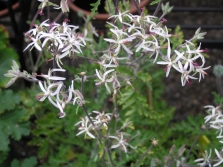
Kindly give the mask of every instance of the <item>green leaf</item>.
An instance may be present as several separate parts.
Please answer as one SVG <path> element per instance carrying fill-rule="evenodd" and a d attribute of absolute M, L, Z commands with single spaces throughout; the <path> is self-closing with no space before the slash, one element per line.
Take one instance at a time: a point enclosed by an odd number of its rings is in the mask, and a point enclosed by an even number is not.
<path fill-rule="evenodd" d="M 21 167 L 20 164 L 20 162 L 16 159 L 14 159 L 11 164 L 11 167 Z"/>
<path fill-rule="evenodd" d="M 0 145 L 0 151 L 8 149 L 9 139 L 8 140 L 9 136 L 10 136 L 16 140 L 20 140 L 23 134 L 24 135 L 28 136 L 30 132 L 29 123 L 30 122 L 20 122 L 21 117 L 22 117 L 25 112 L 24 110 L 20 109 L 15 109 L 15 110 L 4 112 L 4 113 L 0 115 L 0 136 L 1 140 Z"/>
<path fill-rule="evenodd" d="M 150 5 L 158 4 L 160 1 L 161 0 L 155 0 L 151 2 Z"/>
<path fill-rule="evenodd" d="M 35 157 L 32 157 L 24 159 L 21 163 L 19 160 L 15 159 L 12 161 L 11 166 L 12 167 L 35 167 L 37 164 L 37 158 Z"/>
<path fill-rule="evenodd" d="M 0 151 L 0 166 L 7 157 L 9 152 L 8 150 L 6 151 Z M 0 141 L 2 141 L 1 138 Z"/>
<path fill-rule="evenodd" d="M 31 158 L 26 158 L 22 163 L 21 167 L 35 167 L 33 166 L 37 165 L 37 158 L 35 157 L 29 157 Z"/>
<path fill-rule="evenodd" d="M 13 93 L 12 90 L 7 90 L 1 91 L 0 89 L 0 113 L 4 112 L 4 110 L 11 110 L 16 107 L 14 106 L 17 104 L 19 104 L 20 100 L 20 96 L 16 94 Z"/>
<path fill-rule="evenodd" d="M 8 150 L 8 146 L 10 142 L 9 139 L 9 138 L 7 134 L 3 133 L 1 126 L 0 129 L 0 151 L 7 151 Z"/>
<path fill-rule="evenodd" d="M 14 125 L 13 131 L 11 136 L 16 140 L 20 140 L 22 135 L 27 136 L 29 135 L 30 131 L 29 126 L 29 122 L 22 122 L 24 123 L 19 123 Z"/>
<path fill-rule="evenodd" d="M 99 6 L 101 2 L 101 0 L 98 0 L 97 2 L 90 4 L 93 8 L 91 10 L 91 14 L 94 16 L 97 12 Z"/>

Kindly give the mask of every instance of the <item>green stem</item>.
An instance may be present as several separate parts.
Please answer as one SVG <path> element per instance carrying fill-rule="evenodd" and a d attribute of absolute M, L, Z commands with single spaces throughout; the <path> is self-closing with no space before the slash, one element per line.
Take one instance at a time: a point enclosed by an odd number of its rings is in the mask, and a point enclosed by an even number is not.
<path fill-rule="evenodd" d="M 200 136 L 204 130 L 205 129 L 201 128 L 198 135 L 197 136 L 194 141 L 191 147 L 190 148 L 190 149 L 186 156 L 185 161 L 186 163 L 188 159 L 191 152 L 194 147 L 195 144 Z"/>
<path fill-rule="evenodd" d="M 146 158 L 146 156 L 150 150 L 151 150 L 154 145 L 152 143 L 151 145 L 146 151 L 135 164 L 133 167 L 137 167 L 140 163 L 145 156 Z"/>
<path fill-rule="evenodd" d="M 81 78 L 81 92 L 83 96 L 84 88 L 84 75 L 82 75 Z"/>

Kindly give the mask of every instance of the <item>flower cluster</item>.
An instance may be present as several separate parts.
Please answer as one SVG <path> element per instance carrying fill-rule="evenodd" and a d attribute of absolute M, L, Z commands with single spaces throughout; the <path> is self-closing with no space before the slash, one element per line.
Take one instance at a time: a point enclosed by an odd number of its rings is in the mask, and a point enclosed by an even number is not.
<path fill-rule="evenodd" d="M 107 23 L 111 26 L 110 30 L 112 34 L 112 39 L 106 38 L 103 39 L 111 44 L 108 50 L 103 52 L 104 53 L 100 58 L 100 65 L 106 69 L 110 67 L 114 68 L 118 66 L 120 60 L 124 60 L 128 61 L 132 60 L 133 52 L 139 52 L 142 56 L 151 58 L 150 57 L 154 56 L 154 62 L 157 62 L 157 64 L 166 65 L 165 72 L 166 70 L 166 76 L 168 76 L 172 66 L 176 70 L 181 73 L 181 82 L 183 87 L 186 83 L 190 83 L 190 79 L 198 79 L 194 74 L 199 74 L 199 82 L 207 73 L 204 71 L 211 67 L 204 67 L 205 63 L 205 59 L 202 53 L 208 51 L 200 49 L 201 45 L 197 47 L 191 41 L 194 39 L 201 39 L 206 33 L 200 33 L 200 29 L 197 30 L 193 38 L 183 44 L 176 49 L 172 51 L 171 46 L 170 37 L 174 35 L 169 34 L 168 28 L 162 24 L 167 20 L 163 19 L 160 22 L 157 17 L 148 15 L 146 17 L 143 13 L 140 15 L 133 15 L 126 11 L 122 13 L 119 10 L 119 13 L 110 17 L 115 22 L 119 21 L 122 25 L 121 29 L 115 25 L 111 23 Z M 120 53 L 122 50 L 128 55 L 125 57 L 119 57 Z M 166 43 L 166 49 L 168 50 L 164 49 L 163 43 Z"/>
<path fill-rule="evenodd" d="M 57 108 L 60 110 L 59 117 L 60 118 L 62 118 L 66 116 L 66 114 L 64 111 L 65 108 L 68 103 L 73 103 L 73 105 L 77 104 L 78 106 L 82 106 L 85 102 L 84 98 L 82 94 L 79 90 L 74 90 L 73 81 L 72 82 L 71 86 L 69 86 L 68 90 L 65 90 L 66 87 L 62 81 L 63 80 L 67 79 L 66 78 L 57 76 L 52 76 L 52 73 L 57 72 L 65 72 L 65 70 L 63 69 L 51 69 L 53 70 L 49 70 L 48 75 L 43 75 L 45 74 L 37 75 L 36 73 L 36 76 L 42 77 L 46 79 L 46 81 L 39 81 L 39 86 L 42 91 L 36 95 L 36 99 L 40 101 L 44 101 L 47 97 L 51 104 L 52 104 Z"/>
<path fill-rule="evenodd" d="M 28 36 L 32 42 L 24 49 L 24 51 L 29 48 L 31 49 L 34 47 L 38 50 L 42 52 L 43 48 L 48 50 L 52 55 L 52 59 L 49 60 L 53 60 L 55 55 L 56 62 L 58 66 L 58 67 L 62 68 L 61 66 L 62 62 L 61 59 L 67 56 L 78 53 L 82 53 L 81 47 L 84 47 L 86 44 L 84 37 L 79 33 L 75 33 L 78 28 L 77 26 L 69 25 L 68 24 L 69 19 L 68 21 L 67 18 L 61 25 L 57 23 L 53 23 L 49 24 L 47 20 L 43 22 L 39 25 L 33 24 L 34 28 L 29 30 L 26 34 L 27 38 Z"/>

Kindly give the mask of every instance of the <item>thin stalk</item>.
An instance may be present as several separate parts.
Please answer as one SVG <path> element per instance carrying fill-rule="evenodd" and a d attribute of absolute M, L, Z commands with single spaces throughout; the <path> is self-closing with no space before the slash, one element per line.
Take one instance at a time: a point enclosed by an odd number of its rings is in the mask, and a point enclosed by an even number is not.
<path fill-rule="evenodd" d="M 22 78 L 28 81 L 33 82 L 37 82 L 41 81 L 36 78 L 31 76 L 29 77 L 31 78 L 28 78 L 24 76 L 19 76 Z"/>
<path fill-rule="evenodd" d="M 97 62 L 99 60 L 91 58 L 83 56 L 77 56 L 76 54 L 75 58 L 76 57 L 84 59 L 87 59 L 91 61 Z"/>
<path fill-rule="evenodd" d="M 101 133 L 96 127 L 89 114 L 88 113 L 86 108 L 85 105 L 82 105 L 82 109 L 83 109 L 86 115 L 94 128 L 97 132 L 98 134 L 98 139 L 100 143 L 101 145 L 102 143 L 100 137 L 104 138 L 103 137 Z"/>
<path fill-rule="evenodd" d="M 129 66 L 133 65 L 133 64 L 141 59 L 146 55 L 144 54 L 142 54 L 142 55 L 130 63 Z"/>
<path fill-rule="evenodd" d="M 32 71 L 33 72 L 35 72 L 35 68 L 33 58 L 31 54 L 31 51 L 29 49 L 28 54 L 30 60 Z"/>
<path fill-rule="evenodd" d="M 142 11 L 141 10 L 136 2 L 136 0 L 132 0 L 132 1 L 134 4 L 136 8 L 139 15 L 141 15 Z"/>
<path fill-rule="evenodd" d="M 198 135 L 197 136 L 194 141 L 191 147 L 190 148 L 190 149 L 186 156 L 185 161 L 186 163 L 188 159 L 191 152 L 194 147 L 195 144 L 200 136 L 204 130 L 205 129 L 201 128 Z"/>
<path fill-rule="evenodd" d="M 146 156 L 150 150 L 151 150 L 154 145 L 152 143 L 151 145 L 146 151 L 135 164 L 133 167 L 137 167 L 138 164 L 139 166 L 139 164 L 142 160 L 145 156 L 146 158 Z"/>
<path fill-rule="evenodd" d="M 56 54 L 54 54 L 53 57 L 53 69 L 57 68 L 56 67 Z M 52 76 L 56 76 L 56 71 L 54 71 L 52 75 Z"/>
<path fill-rule="evenodd" d="M 31 23 L 34 23 L 36 20 L 41 9 L 39 9 L 36 13 Z M 29 29 L 33 28 L 32 27 L 32 24 L 30 24 L 30 28 Z"/>
<path fill-rule="evenodd" d="M 114 104 L 114 110 L 115 124 L 115 132 L 116 132 L 118 124 L 118 114 L 117 101 L 117 95 L 116 93 L 113 100 Z"/>
<path fill-rule="evenodd" d="M 50 23 L 50 9 L 48 5 L 47 8 L 47 17 L 49 20 Z"/>
<path fill-rule="evenodd" d="M 97 131 L 98 135 L 98 139 L 100 144 L 102 144 L 101 139 L 101 138 L 105 138 L 101 133 L 96 127 L 91 118 L 90 119 L 90 115 L 89 115 L 85 106 L 86 105 L 82 105 L 82 109 L 83 109 L 86 115 L 90 121 L 95 130 Z M 112 162 L 111 153 L 110 151 L 106 146 L 105 150 L 108 154 L 110 163 L 111 163 L 111 166 L 114 167 L 113 160 Z M 107 145 L 107 141 L 106 139 L 106 143 Z"/>
<path fill-rule="evenodd" d="M 41 55 L 39 53 L 38 56 L 34 66 L 34 68 L 35 72 L 38 68 L 39 63 L 41 58 Z M 42 54 L 42 53 L 41 52 L 41 54 Z"/>
<path fill-rule="evenodd" d="M 118 1 L 120 0 L 113 0 L 113 2 L 115 9 L 115 14 L 119 13 L 118 12 Z"/>
<path fill-rule="evenodd" d="M 157 16 L 158 13 L 161 8 L 161 4 L 163 3 L 163 0 L 161 0 L 157 6 L 157 7 L 154 13 L 153 12 L 153 16 Z"/>
<path fill-rule="evenodd" d="M 105 152 L 109 153 L 108 154 L 108 156 L 111 166 L 114 167 L 114 165 L 113 161 L 111 157 L 111 153 L 108 147 L 107 148 L 108 141 L 106 139 L 106 143 Z"/>
<path fill-rule="evenodd" d="M 106 166 L 105 165 L 105 160 L 104 155 L 105 155 L 103 151 L 102 160 L 102 167 Z"/>
<path fill-rule="evenodd" d="M 81 78 L 81 92 L 83 96 L 84 88 L 84 75 L 82 75 Z"/>
<path fill-rule="evenodd" d="M 63 13 L 64 12 L 60 12 L 58 16 L 52 21 L 55 22 L 56 22 L 62 17 Z"/>
<path fill-rule="evenodd" d="M 163 13 L 160 17 L 158 21 L 161 21 L 164 17 L 166 14 Z"/>
<path fill-rule="evenodd" d="M 153 101 L 152 96 L 152 91 L 148 86 L 147 91 L 147 96 L 148 94 L 147 98 L 148 96 L 148 102 L 149 106 L 151 106 L 152 108 L 153 104 L 152 99 Z"/>
<path fill-rule="evenodd" d="M 219 94 L 222 96 L 223 96 L 223 90 L 221 84 L 221 77 L 216 77 L 216 81 Z"/>

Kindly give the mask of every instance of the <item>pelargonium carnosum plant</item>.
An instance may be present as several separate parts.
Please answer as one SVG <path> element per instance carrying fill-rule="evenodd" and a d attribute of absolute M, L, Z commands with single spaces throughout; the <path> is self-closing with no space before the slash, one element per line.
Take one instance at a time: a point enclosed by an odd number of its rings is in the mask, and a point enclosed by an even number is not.
<path fill-rule="evenodd" d="M 77 55 L 81 56 L 82 51 L 91 40 L 87 37 L 88 33 L 87 29 L 83 29 L 83 33 L 77 32 L 79 27 L 74 25 L 70 25 L 68 19 L 65 19 L 63 23 L 57 23 L 46 20 L 39 24 L 33 24 L 31 29 L 25 34 L 31 41 L 24 50 L 30 50 L 34 49 L 40 52 L 44 50 L 49 52 L 52 57 L 48 61 L 53 61 L 53 66 L 49 69 L 47 74 L 30 74 L 25 71 L 20 71 L 19 67 L 14 60 L 12 67 L 5 76 L 11 78 L 6 87 L 10 86 L 19 78 L 23 78 L 29 81 L 38 83 L 41 92 L 36 95 L 36 100 L 43 102 L 47 99 L 57 110 L 60 119 L 69 119 L 66 115 L 66 107 L 72 104 L 74 108 L 81 107 L 86 116 L 81 118 L 79 122 L 74 123 L 78 130 L 77 136 L 98 141 L 98 146 L 100 149 L 100 157 L 102 160 L 102 166 L 115 166 L 114 158 L 112 158 L 112 151 L 118 150 L 128 155 L 128 149 L 135 149 L 128 137 L 130 135 L 124 132 L 129 123 L 124 123 L 119 130 L 112 131 L 111 122 L 117 122 L 118 117 L 117 108 L 114 108 L 113 112 L 109 113 L 105 111 L 101 112 L 96 108 L 94 111 L 88 111 L 84 94 L 84 86 L 88 83 L 84 81 L 91 79 L 95 81 L 95 87 L 105 87 L 107 92 L 111 96 L 110 100 L 113 101 L 117 100 L 117 95 L 124 85 L 134 88 L 130 81 L 131 76 L 124 77 L 116 70 L 118 66 L 126 66 L 126 68 L 142 59 L 152 59 L 153 63 L 165 66 L 166 77 L 168 77 L 171 69 L 178 71 L 181 75 L 181 84 L 184 86 L 191 83 L 191 79 L 201 81 L 207 73 L 204 71 L 211 67 L 205 67 L 206 60 L 202 53 L 206 51 L 201 49 L 201 43 L 198 47 L 193 41 L 203 38 L 206 33 L 201 33 L 199 27 L 191 39 L 185 41 L 174 50 L 171 47 L 170 37 L 177 37 L 177 35 L 171 34 L 165 24 L 167 20 L 163 17 L 170 12 L 172 8 L 168 3 L 165 5 L 160 1 L 153 15 L 146 15 L 138 6 L 139 1 L 133 1 L 138 10 L 138 14 L 134 15 L 126 11 L 121 12 L 118 3 L 112 3 L 108 1 L 109 9 L 115 9 L 115 11 L 110 11 L 111 15 L 107 22 L 112 37 L 103 38 L 110 46 L 92 54 L 92 63 L 97 63 L 100 67 L 94 70 L 94 76 L 88 76 L 86 71 L 79 73 L 81 84 L 81 89 L 75 88 L 77 80 L 71 80 L 69 86 L 65 86 L 64 82 L 67 78 L 60 76 L 66 71 L 63 67 L 63 60 L 65 58 Z M 204 129 L 210 128 L 215 129 L 219 132 L 217 137 L 222 143 L 222 123 L 223 117 L 219 106 L 215 107 L 211 106 L 206 106 L 209 115 L 205 119 Z M 195 160 L 201 166 L 218 166 L 223 163 L 222 153 L 215 149 L 215 156 L 213 160 L 211 154 L 205 153 L 203 158 Z M 133 165 L 134 167 L 138 166 L 152 148 L 154 146 L 158 144 L 158 139 L 152 139 L 151 145 L 148 149 Z M 46 0 L 39 0 L 41 3 L 39 7 L 39 13 L 43 15 L 43 8 L 51 5 L 58 6 Z M 64 12 L 68 12 L 67 0 L 61 0 L 60 8 Z M 177 166 L 187 166 L 186 162 L 188 155 L 186 159 Z M 163 14 L 159 17 L 157 14 L 161 7 Z M 125 56 L 120 56 L 121 52 L 125 54 Z M 139 57 L 133 56 L 137 53 Z"/>

